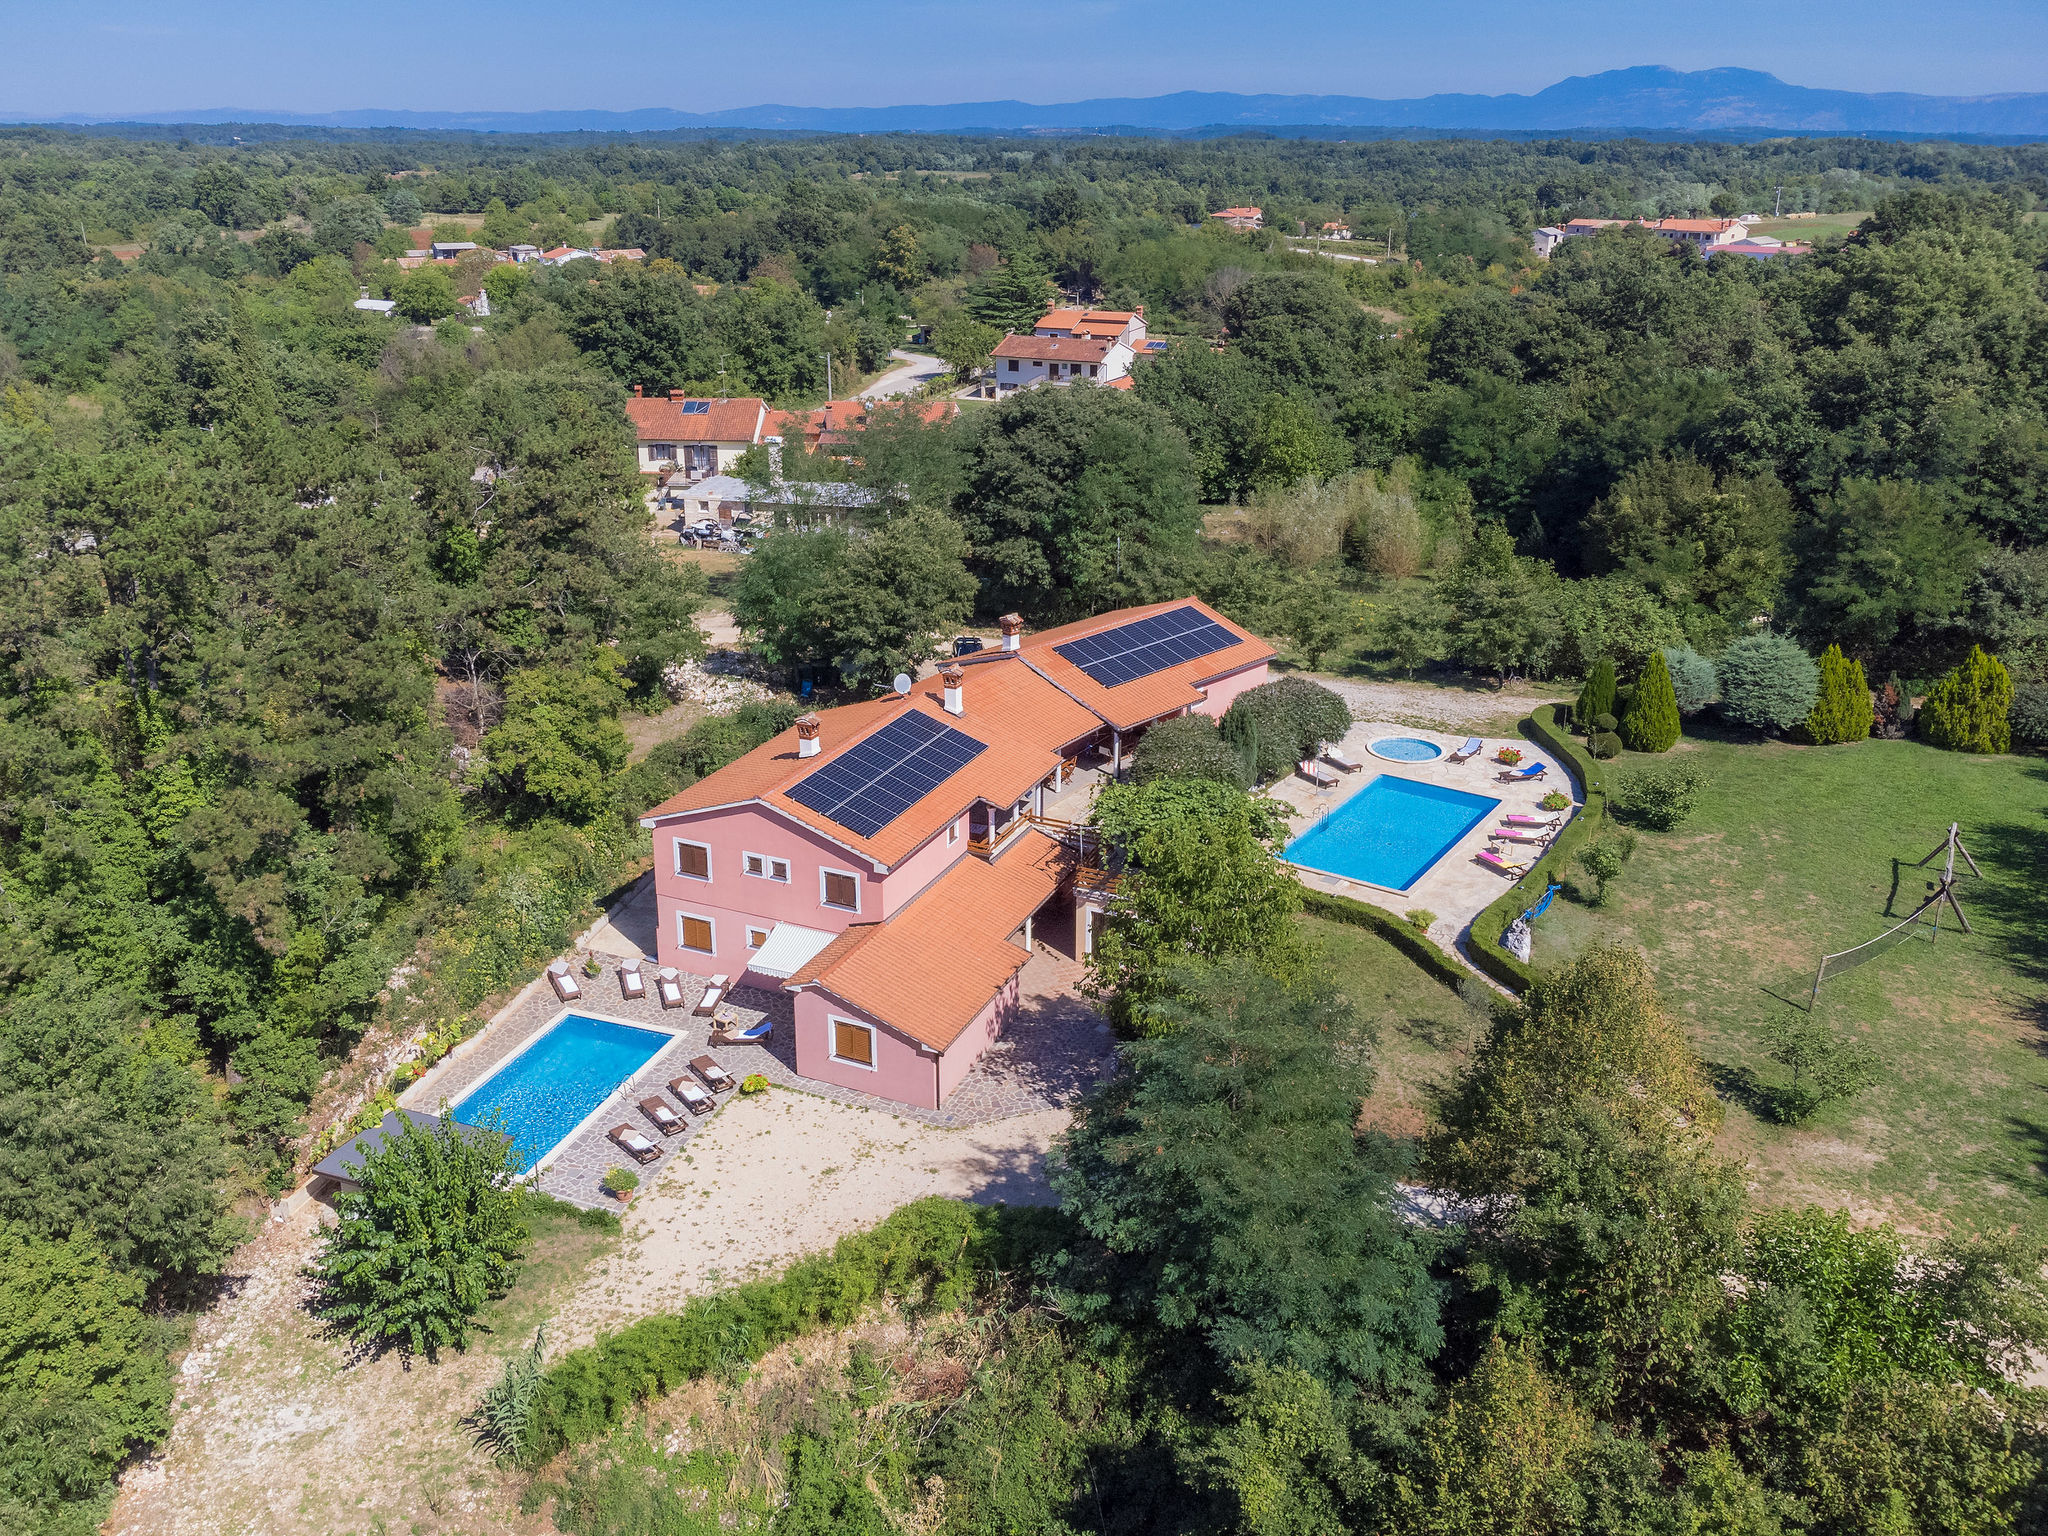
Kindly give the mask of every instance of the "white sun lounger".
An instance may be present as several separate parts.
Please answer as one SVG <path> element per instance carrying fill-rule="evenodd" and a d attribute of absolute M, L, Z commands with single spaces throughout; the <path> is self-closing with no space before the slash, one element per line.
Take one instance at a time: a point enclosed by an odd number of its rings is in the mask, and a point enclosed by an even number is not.
<path fill-rule="evenodd" d="M 664 967 L 657 973 L 657 996 L 664 1010 L 683 1006 L 684 994 L 679 973 L 674 968 Z"/>
<path fill-rule="evenodd" d="M 1363 765 L 1358 761 L 1347 756 L 1337 747 L 1326 747 L 1322 753 L 1322 760 L 1346 774 L 1360 772 Z"/>
<path fill-rule="evenodd" d="M 724 997 L 729 985 L 729 974 L 720 973 L 712 976 L 706 989 L 692 1010 L 694 1017 L 710 1017 Z"/>
<path fill-rule="evenodd" d="M 640 999 L 646 996 L 646 982 L 642 973 L 639 960 L 635 958 L 623 962 L 618 971 L 622 996 L 627 999 Z"/>
<path fill-rule="evenodd" d="M 1459 748 L 1449 754 L 1447 761 L 1452 764 L 1462 763 L 1482 753 L 1484 749 L 1484 741 L 1480 738 L 1468 738 Z"/>
<path fill-rule="evenodd" d="M 579 1000 L 581 996 L 580 984 L 570 970 L 567 960 L 557 959 L 547 969 L 548 978 L 559 999 L 565 1001 Z"/>
<path fill-rule="evenodd" d="M 1332 770 L 1313 760 L 1302 760 L 1298 766 L 1299 775 L 1318 787 L 1326 788 L 1332 787 L 1339 782 L 1339 776 Z"/>

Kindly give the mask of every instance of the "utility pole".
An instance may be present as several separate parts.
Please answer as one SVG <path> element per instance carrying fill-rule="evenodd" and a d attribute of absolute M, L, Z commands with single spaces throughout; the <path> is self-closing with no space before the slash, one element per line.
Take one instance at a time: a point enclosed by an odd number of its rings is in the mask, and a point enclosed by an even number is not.
<path fill-rule="evenodd" d="M 821 354 L 825 362 L 827 374 L 827 398 L 828 402 L 833 398 L 832 381 L 832 357 L 829 350 Z"/>
<path fill-rule="evenodd" d="M 1776 190 L 1773 219 L 1782 217 L 1782 205 L 1783 185 L 1779 184 Z"/>

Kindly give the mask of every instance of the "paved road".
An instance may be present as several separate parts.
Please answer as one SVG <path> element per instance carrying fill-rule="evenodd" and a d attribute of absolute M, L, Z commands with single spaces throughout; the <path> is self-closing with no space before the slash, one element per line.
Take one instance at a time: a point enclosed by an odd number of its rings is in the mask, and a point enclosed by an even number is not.
<path fill-rule="evenodd" d="M 912 393 L 927 380 L 948 372 L 948 366 L 942 360 L 900 349 L 892 350 L 891 357 L 902 365 L 884 374 L 860 394 L 861 399 L 876 400 Z"/>
<path fill-rule="evenodd" d="M 1348 253 L 1325 249 L 1290 245 L 1286 248 L 1291 252 L 1301 254 L 1321 255 L 1333 260 L 1355 262 L 1367 264 L 1378 264 L 1385 258 L 1374 258 L 1358 254 Z"/>

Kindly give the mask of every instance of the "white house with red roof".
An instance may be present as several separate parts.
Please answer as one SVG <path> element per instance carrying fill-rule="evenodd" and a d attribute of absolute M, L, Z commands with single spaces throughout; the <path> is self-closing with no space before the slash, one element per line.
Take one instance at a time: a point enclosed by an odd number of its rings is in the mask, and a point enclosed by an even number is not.
<path fill-rule="evenodd" d="M 1219 717 L 1239 694 L 1267 680 L 1273 648 L 1192 598 L 1111 613 L 1026 637 L 1017 615 L 1004 618 L 1002 648 L 958 659 L 902 694 L 805 715 L 791 729 L 645 813 L 641 824 L 653 832 L 660 964 L 793 995 L 796 1068 L 802 1075 L 911 1105 L 940 1108 L 981 1053 L 1015 1020 L 1019 973 L 1030 955 L 1035 922 L 1072 936 L 1072 954 L 1085 954 L 1112 883 L 1091 857 L 1085 834 L 1044 814 L 1048 800 L 1068 786 L 1082 752 L 1100 746 L 1116 769 L 1133 736 L 1154 722 L 1193 711 Z"/>
<path fill-rule="evenodd" d="M 1260 207 L 1231 207 L 1212 212 L 1208 218 L 1221 221 L 1228 227 L 1239 230 L 1256 230 L 1263 227 L 1263 213 Z"/>
<path fill-rule="evenodd" d="M 1030 335 L 1008 335 L 992 350 L 990 367 L 997 396 L 1047 383 L 1064 384 L 1081 381 L 1114 386 L 1128 375 L 1136 356 L 1150 348 L 1142 305 L 1131 311 L 1098 310 L 1075 307 L 1055 308 L 1038 321 Z"/>
<path fill-rule="evenodd" d="M 692 397 L 675 390 L 665 395 L 647 395 L 636 385 L 625 409 L 636 431 L 638 464 L 642 474 L 670 474 L 689 483 L 730 470 L 742 452 L 765 439 L 770 413 L 765 401 L 757 396 L 728 399 Z"/>

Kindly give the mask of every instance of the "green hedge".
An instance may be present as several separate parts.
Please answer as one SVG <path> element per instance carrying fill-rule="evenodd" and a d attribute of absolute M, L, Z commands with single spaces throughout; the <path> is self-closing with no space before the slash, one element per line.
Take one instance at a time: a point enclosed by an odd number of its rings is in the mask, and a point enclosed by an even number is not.
<path fill-rule="evenodd" d="M 817 1329 L 850 1325 L 875 1303 L 888 1299 L 952 1308 L 965 1302 L 985 1277 L 1022 1267 L 1066 1231 L 1058 1212 L 1038 1207 L 983 1207 L 933 1196 L 902 1207 L 874 1229 L 842 1238 L 831 1253 L 800 1261 L 775 1280 L 748 1283 L 718 1294 L 691 1299 L 678 1314 L 650 1318 L 564 1356 L 547 1370 L 522 1445 L 510 1448 L 522 1464 L 534 1465 L 563 1449 L 602 1435 L 618 1424 L 629 1407 L 711 1373 L 753 1361 L 777 1346 Z"/>
<path fill-rule="evenodd" d="M 1530 871 L 1478 915 L 1471 925 L 1468 953 L 1474 964 L 1517 994 L 1534 981 L 1536 972 L 1500 948 L 1499 939 L 1514 919 L 1540 899 L 1548 883 L 1561 879 L 1568 857 L 1602 831 L 1607 816 L 1609 789 L 1604 766 L 1585 753 L 1570 736 L 1571 704 L 1541 705 L 1520 723 L 1521 732 L 1571 768 L 1584 788 L 1584 805 L 1545 851 Z"/>
<path fill-rule="evenodd" d="M 1469 972 L 1449 955 L 1406 922 L 1373 905 L 1303 885 L 1303 910 L 1320 917 L 1367 929 L 1384 938 L 1436 980 L 1454 991 L 1469 978 Z"/>

